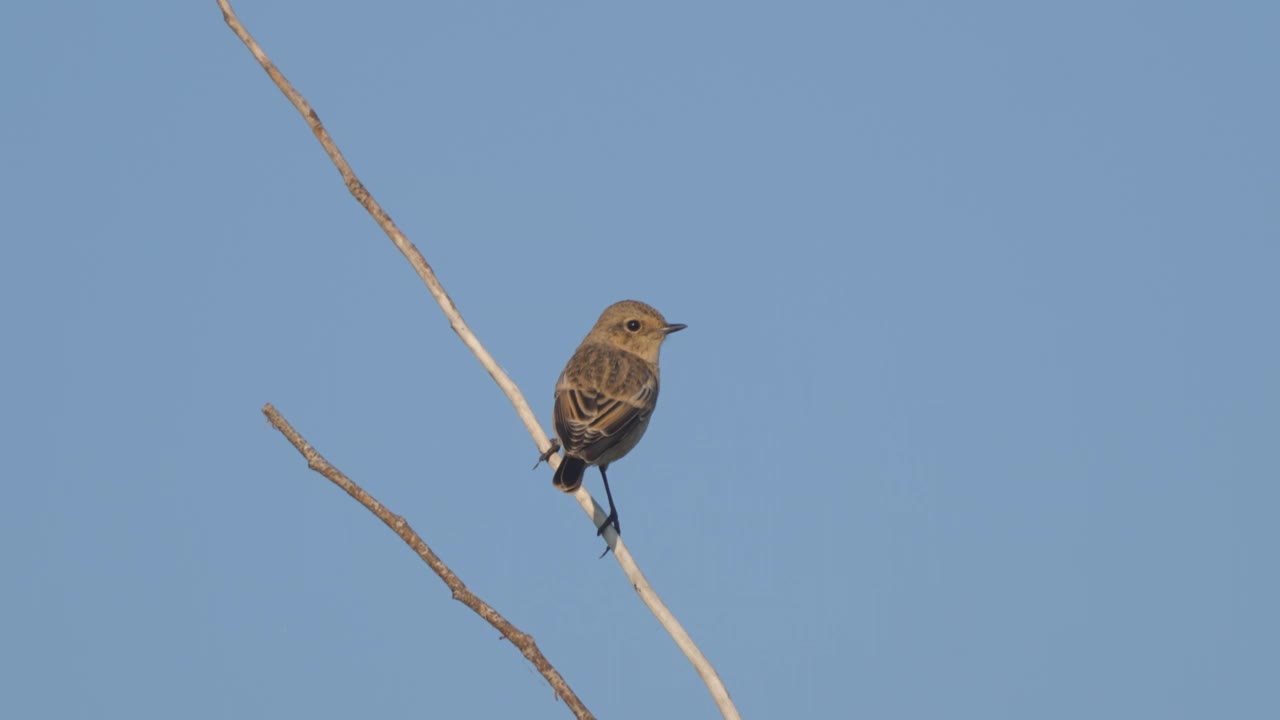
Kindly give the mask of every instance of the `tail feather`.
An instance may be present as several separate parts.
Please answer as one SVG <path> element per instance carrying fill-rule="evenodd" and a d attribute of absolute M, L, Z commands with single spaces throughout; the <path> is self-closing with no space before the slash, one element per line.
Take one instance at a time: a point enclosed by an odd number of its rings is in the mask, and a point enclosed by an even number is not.
<path fill-rule="evenodd" d="M 562 460 L 554 475 L 553 485 L 562 491 L 567 493 L 576 491 L 582 483 L 585 470 L 587 466 L 586 461 L 580 458 L 566 455 Z"/>

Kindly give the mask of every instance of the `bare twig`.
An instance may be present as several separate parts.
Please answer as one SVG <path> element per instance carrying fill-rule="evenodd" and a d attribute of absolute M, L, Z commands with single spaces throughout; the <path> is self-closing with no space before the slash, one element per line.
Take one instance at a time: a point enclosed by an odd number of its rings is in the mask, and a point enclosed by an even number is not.
<path fill-rule="evenodd" d="M 300 113 L 342 176 L 349 191 L 374 219 L 410 263 L 439 305 L 455 332 L 506 395 L 540 451 L 545 451 L 552 445 L 520 390 L 484 347 L 466 324 L 457 308 L 422 255 L 400 230 L 362 184 L 335 144 L 312 107 L 283 75 L 239 21 L 227 0 L 217 0 L 228 26 L 244 43 L 278 87 Z M 650 585 L 619 536 L 610 528 L 605 531 L 605 538 L 614 551 L 614 556 L 640 598 L 668 632 L 703 680 L 724 717 L 733 720 L 740 717 L 725 686 L 712 666 Z M 604 521 L 605 513 L 585 489 L 580 488 L 573 496 L 597 527 Z M 551 457 L 552 468 L 558 466 L 559 458 Z"/>
<path fill-rule="evenodd" d="M 393 531 L 435 572 L 451 591 L 453 598 L 465 605 L 494 627 L 518 649 L 541 673 L 579 719 L 595 718 L 537 647 L 533 637 L 517 629 L 499 613 L 473 593 L 421 538 L 402 517 L 396 515 L 330 463 L 293 428 L 274 406 L 268 403 L 262 410 L 273 427 L 280 431 L 307 461 L 308 467 L 334 483 L 381 520 Z"/>

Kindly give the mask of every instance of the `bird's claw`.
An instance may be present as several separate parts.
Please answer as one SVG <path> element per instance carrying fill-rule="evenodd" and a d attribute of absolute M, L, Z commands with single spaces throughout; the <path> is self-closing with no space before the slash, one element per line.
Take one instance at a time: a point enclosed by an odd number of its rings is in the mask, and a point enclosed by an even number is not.
<path fill-rule="evenodd" d="M 556 454 L 560 450 L 561 446 L 557 438 L 551 438 L 551 444 L 547 450 L 540 454 L 538 460 L 533 467 L 534 470 L 541 464 L 548 461 L 550 457 Z"/>
<path fill-rule="evenodd" d="M 605 529 L 611 525 L 614 527 L 616 533 L 620 536 L 620 525 L 616 511 L 615 510 L 609 514 L 602 525 L 597 528 L 597 536 L 603 536 Z"/>
<path fill-rule="evenodd" d="M 616 510 L 608 516 L 603 524 L 597 529 L 597 535 L 603 537 L 605 529 L 612 525 L 620 538 L 620 526 L 618 520 Z M 612 550 L 612 546 L 606 538 L 606 545 L 605 549 L 599 557 L 601 559 L 607 555 Z"/>

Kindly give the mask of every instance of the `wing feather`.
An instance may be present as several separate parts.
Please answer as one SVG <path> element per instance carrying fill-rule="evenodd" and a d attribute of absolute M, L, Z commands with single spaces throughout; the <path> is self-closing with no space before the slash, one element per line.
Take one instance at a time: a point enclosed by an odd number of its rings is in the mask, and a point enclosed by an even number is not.
<path fill-rule="evenodd" d="M 566 372 L 557 384 L 554 413 L 554 422 L 559 439 L 569 453 L 593 463 L 637 426 L 647 422 L 657 390 L 657 376 L 637 357 L 638 365 L 627 369 L 626 378 L 632 382 L 612 383 L 622 385 L 623 392 L 616 396 L 604 391 L 603 382 L 585 382 L 583 377 L 568 378 Z"/>

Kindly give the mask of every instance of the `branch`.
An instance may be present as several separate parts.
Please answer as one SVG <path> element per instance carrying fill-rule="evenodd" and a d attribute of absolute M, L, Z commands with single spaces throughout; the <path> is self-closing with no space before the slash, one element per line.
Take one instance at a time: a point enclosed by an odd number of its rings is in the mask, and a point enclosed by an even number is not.
<path fill-rule="evenodd" d="M 339 487 L 381 520 L 407 544 L 440 578 L 452 592 L 452 597 L 468 607 L 495 628 L 517 648 L 539 671 L 580 720 L 595 718 L 537 647 L 533 637 L 517 629 L 499 613 L 473 593 L 431 549 L 401 516 L 396 515 L 330 463 L 294 429 L 291 425 L 269 402 L 262 409 L 271 425 L 281 432 L 306 460 L 309 468 L 322 475 Z"/>
<path fill-rule="evenodd" d="M 339 150 L 312 107 L 288 81 L 239 21 L 227 0 L 217 0 L 228 26 L 243 42 L 274 82 L 303 117 L 339 172 L 352 195 L 373 218 L 412 266 L 437 302 L 455 332 L 506 395 L 541 453 L 552 446 L 520 390 L 479 341 L 463 319 L 458 309 L 421 253 L 406 237 L 363 185 Z M 739 720 L 740 716 L 718 674 L 647 581 L 623 542 L 613 529 L 608 528 L 604 535 L 617 561 L 640 598 L 672 637 L 703 680 L 722 714 L 727 720 Z M 585 489 L 579 488 L 573 495 L 596 527 L 602 524 L 606 514 Z M 558 466 L 559 458 L 553 454 L 551 459 L 553 468 Z"/>

